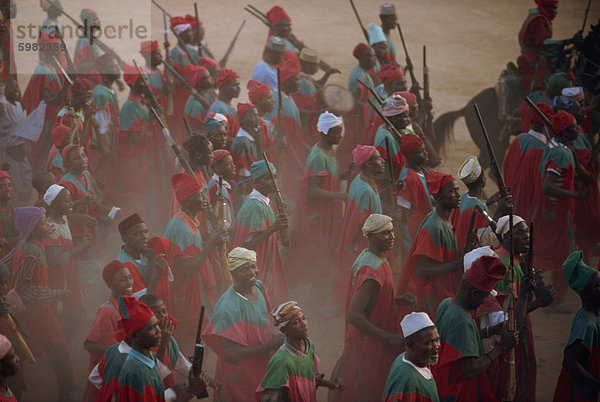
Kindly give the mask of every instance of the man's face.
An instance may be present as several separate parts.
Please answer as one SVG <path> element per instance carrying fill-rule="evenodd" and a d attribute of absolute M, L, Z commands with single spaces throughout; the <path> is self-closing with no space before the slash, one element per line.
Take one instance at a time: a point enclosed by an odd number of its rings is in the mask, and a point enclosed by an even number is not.
<path fill-rule="evenodd" d="M 20 359 L 15 352 L 13 347 L 11 347 L 7 354 L 0 361 L 0 376 L 5 378 L 10 377 L 15 375 L 19 372 L 20 368 Z"/>
<path fill-rule="evenodd" d="M 278 36 L 282 38 L 287 38 L 289 34 L 290 34 L 292 30 L 292 26 L 291 22 L 283 22 L 278 25 L 274 26 L 273 29 L 275 36 Z"/>
<path fill-rule="evenodd" d="M 159 49 L 152 51 L 152 52 L 150 56 L 150 63 L 152 68 L 156 68 L 158 66 L 162 63 L 162 55 Z"/>
<path fill-rule="evenodd" d="M 285 92 L 289 94 L 292 94 L 298 91 L 300 87 L 301 81 L 300 76 L 299 74 L 290 78 L 284 83 L 282 84 L 282 88 L 285 88 Z"/>
<path fill-rule="evenodd" d="M 413 363 L 420 367 L 431 366 L 437 363 L 439 356 L 439 350 L 441 346 L 439 334 L 435 326 L 419 331 L 414 340 L 407 344 L 408 349 L 410 352 Z"/>
<path fill-rule="evenodd" d="M 193 42 L 192 41 L 194 34 L 191 28 L 189 28 L 184 31 L 180 33 L 179 34 L 179 35 L 182 41 L 187 44 L 191 42 Z"/>
<path fill-rule="evenodd" d="M 83 93 L 78 93 L 73 95 L 71 101 L 72 106 L 77 109 L 82 108 L 86 108 L 90 106 L 92 102 L 92 93 L 91 91 L 87 91 Z"/>
<path fill-rule="evenodd" d="M 233 98 L 238 98 L 240 94 L 241 90 L 240 78 L 234 78 L 229 81 L 222 86 L 221 90 L 225 89 L 226 93 L 230 95 Z"/>
<path fill-rule="evenodd" d="M 0 201 L 10 201 L 12 198 L 14 194 L 14 190 L 12 182 L 12 180 L 8 178 L 2 178 L 4 179 L 0 179 Z"/>
<path fill-rule="evenodd" d="M 255 103 L 258 109 L 264 114 L 270 113 L 273 109 L 275 104 L 273 94 L 274 93 L 270 92 L 269 93 L 261 98 Z"/>
<path fill-rule="evenodd" d="M 197 27 L 199 33 L 198 36 L 201 44 L 205 36 L 205 29 L 203 25 L 204 24 L 198 24 Z M 194 35 L 195 37 L 195 32 Z"/>
<path fill-rule="evenodd" d="M 384 56 L 387 49 L 387 42 L 380 42 L 373 44 L 372 47 L 377 58 L 381 60 Z"/>
<path fill-rule="evenodd" d="M 144 348 L 149 349 L 158 346 L 161 340 L 162 335 L 158 320 L 156 316 L 153 316 L 147 324 L 142 328 L 134 333 L 134 342 Z"/>
<path fill-rule="evenodd" d="M 366 162 L 367 166 L 372 172 L 375 175 L 377 175 L 385 172 L 386 165 L 385 164 L 385 160 L 381 157 L 380 153 L 376 150 L 369 160 Z"/>
<path fill-rule="evenodd" d="M 600 272 L 595 272 L 590 278 L 583 291 L 582 296 L 589 300 L 597 306 L 600 305 Z"/>
<path fill-rule="evenodd" d="M 411 124 L 410 114 L 409 110 L 406 110 L 406 111 L 399 114 L 390 118 L 391 121 L 394 126 L 399 129 L 403 129 L 407 127 L 407 126 Z"/>
<path fill-rule="evenodd" d="M 325 136 L 328 143 L 331 144 L 335 145 L 340 143 L 342 138 L 343 126 L 344 125 L 338 125 L 340 126 L 336 126 L 329 129 L 327 135 Z"/>
<path fill-rule="evenodd" d="M 486 292 L 473 288 L 467 301 L 467 308 L 472 311 L 476 311 L 485 301 L 490 295 L 490 293 Z"/>
<path fill-rule="evenodd" d="M 373 68 L 376 64 L 377 60 L 375 52 L 370 46 L 363 54 L 360 59 L 360 60 L 365 68 L 368 69 Z"/>
<path fill-rule="evenodd" d="M 543 6 L 546 11 L 550 14 L 552 18 L 555 18 L 557 14 L 557 10 L 558 6 L 555 2 L 555 4 L 547 4 Z"/>
<path fill-rule="evenodd" d="M 197 85 L 200 89 L 208 89 L 213 88 L 215 83 L 213 78 L 209 71 L 207 70 L 199 81 Z"/>
<path fill-rule="evenodd" d="M 307 74 L 312 75 L 317 73 L 319 69 L 319 64 L 310 62 L 302 61 L 301 62 L 301 71 Z"/>
<path fill-rule="evenodd" d="M 230 180 L 234 178 L 236 170 L 234 161 L 231 155 L 227 155 L 215 164 L 214 169 L 217 174 L 223 176 L 226 180 Z"/>
<path fill-rule="evenodd" d="M 42 215 L 40 219 L 31 234 L 31 236 L 34 236 L 40 238 L 45 238 L 50 237 L 51 233 L 51 231 L 50 227 L 47 223 L 46 216 Z"/>
<path fill-rule="evenodd" d="M 259 191 L 265 195 L 271 194 L 275 192 L 276 190 L 276 186 L 274 182 L 271 178 L 269 174 L 265 174 L 255 181 L 256 182 L 256 186 Z M 276 179 L 277 175 L 276 171 L 273 171 L 274 178 Z"/>
<path fill-rule="evenodd" d="M 246 112 L 242 118 L 240 123 L 245 127 L 246 127 L 251 130 L 257 130 L 260 125 L 258 112 L 256 107 L 250 109 Z"/>
<path fill-rule="evenodd" d="M 300 311 L 293 317 L 285 327 L 280 330 L 287 336 L 285 337 L 294 340 L 299 340 L 308 338 L 309 330 L 308 322 L 304 312 Z"/>
<path fill-rule="evenodd" d="M 13 104 L 16 100 L 17 101 L 21 100 L 21 93 L 16 81 L 11 79 L 10 79 L 6 81 L 5 92 L 6 99 Z"/>
<path fill-rule="evenodd" d="M 127 230 L 123 237 L 123 240 L 126 245 L 132 248 L 137 252 L 141 252 L 148 247 L 149 235 L 149 230 L 144 222 L 137 224 Z"/>
<path fill-rule="evenodd" d="M 202 189 L 195 193 L 184 200 L 186 202 L 191 206 L 193 210 L 197 211 L 201 211 L 209 208 L 209 200 L 204 190 Z"/>
<path fill-rule="evenodd" d="M 82 147 L 78 147 L 70 150 L 67 155 L 67 159 L 69 168 L 77 172 L 82 172 L 88 169 L 88 159 L 86 153 Z"/>
<path fill-rule="evenodd" d="M 52 202 L 51 204 L 51 208 L 54 209 L 61 214 L 65 215 L 73 212 L 73 206 L 71 194 L 69 190 L 65 188 L 65 189 L 61 190 L 60 192 Z"/>
<path fill-rule="evenodd" d="M 573 141 L 577 139 L 579 135 L 579 132 L 576 121 L 573 121 L 564 131 L 563 135 L 565 139 L 569 141 Z"/>
<path fill-rule="evenodd" d="M 408 154 L 408 159 L 410 160 L 412 165 L 419 166 L 427 163 L 428 159 L 428 153 L 426 149 L 424 144 L 420 144 L 415 150 Z"/>
<path fill-rule="evenodd" d="M 265 55 L 265 60 L 268 64 L 272 65 L 276 65 L 281 64 L 284 58 L 284 52 L 277 51 L 269 49 L 268 49 Z"/>
<path fill-rule="evenodd" d="M 585 115 L 585 111 L 578 102 L 575 102 L 569 111 L 575 118 L 578 124 L 582 124 L 585 120 L 586 116 Z"/>
<path fill-rule="evenodd" d="M 369 240 L 369 244 L 373 244 L 376 249 L 385 251 L 392 250 L 394 246 L 395 238 L 394 229 L 390 229 L 385 231 L 378 233 L 369 234 L 368 238 Z"/>
<path fill-rule="evenodd" d="M 214 129 L 208 134 L 208 138 L 212 144 L 210 151 L 211 155 L 210 157 L 212 163 L 212 153 L 213 149 L 211 148 L 218 149 L 226 149 L 227 145 L 227 129 L 222 125 L 220 125 Z"/>
<path fill-rule="evenodd" d="M 160 300 L 155 303 L 151 305 L 150 306 L 155 315 L 158 320 L 159 321 L 168 316 L 168 311 L 163 301 L 161 300 Z"/>
<path fill-rule="evenodd" d="M 436 202 L 442 206 L 448 209 L 455 209 L 460 207 L 460 189 L 457 181 L 453 180 L 452 182 L 448 183 L 440 190 L 436 199 Z"/>
<path fill-rule="evenodd" d="M 397 21 L 397 15 L 395 14 L 393 15 L 380 15 L 381 24 L 382 28 L 384 31 L 388 31 L 394 29 L 396 25 Z"/>
<path fill-rule="evenodd" d="M 407 85 L 406 79 L 403 75 L 402 77 L 396 79 L 392 81 L 389 85 L 390 91 L 388 92 L 394 94 L 392 93 L 407 91 L 408 86 Z"/>
<path fill-rule="evenodd" d="M 109 286 L 114 293 L 119 296 L 129 296 L 133 294 L 133 279 L 131 274 L 128 268 L 124 267 L 115 274 L 111 280 Z"/>
<path fill-rule="evenodd" d="M 519 254 L 528 252 L 529 246 L 529 232 L 527 224 L 524 222 L 520 222 L 513 227 L 513 237 L 514 247 L 515 253 Z"/>
<path fill-rule="evenodd" d="M 256 285 L 257 278 L 258 274 L 258 268 L 255 262 L 248 262 L 235 270 L 231 273 L 233 281 L 236 287 L 245 289 L 250 288 Z"/>

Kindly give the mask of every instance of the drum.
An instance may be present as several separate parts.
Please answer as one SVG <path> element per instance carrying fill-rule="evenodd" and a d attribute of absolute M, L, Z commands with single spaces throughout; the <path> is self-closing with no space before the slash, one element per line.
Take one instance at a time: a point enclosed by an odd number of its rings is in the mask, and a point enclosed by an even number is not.
<path fill-rule="evenodd" d="M 330 112 L 340 116 L 350 112 L 354 109 L 355 103 L 354 95 L 347 89 L 339 85 L 332 84 L 321 88 L 318 92 L 318 98 L 321 106 Z"/>

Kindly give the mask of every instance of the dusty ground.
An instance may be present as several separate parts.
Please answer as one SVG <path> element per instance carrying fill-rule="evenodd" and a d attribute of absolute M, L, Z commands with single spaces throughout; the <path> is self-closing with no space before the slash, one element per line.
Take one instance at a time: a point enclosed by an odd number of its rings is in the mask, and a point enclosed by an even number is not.
<path fill-rule="evenodd" d="M 420 78 L 421 74 L 421 46 L 427 44 L 431 89 L 436 114 L 462 108 L 470 98 L 483 89 L 494 85 L 499 73 L 510 60 L 515 60 L 519 53 L 517 34 L 533 2 L 518 0 L 491 1 L 487 0 L 457 0 L 450 2 L 423 0 L 417 2 L 395 2 L 411 56 Z M 342 74 L 332 77 L 330 82 L 346 85 L 348 75 L 355 62 L 351 54 L 353 47 L 364 39 L 347 1 L 341 0 L 306 0 L 301 2 L 288 0 L 280 2 L 292 17 L 296 35 L 308 45 L 318 49 L 326 61 L 342 70 Z M 200 17 L 206 28 L 206 41 L 217 58 L 222 56 L 239 24 L 246 18 L 247 23 L 227 66 L 237 71 L 246 81 L 260 57 L 266 36 L 266 27 L 243 10 L 244 1 L 199 2 Z M 538 358 L 538 401 L 551 400 L 561 363 L 563 346 L 568 336 L 572 315 L 559 315 L 537 311 L 532 317 Z M 343 320 L 323 320 L 309 310 L 312 335 L 321 359 L 321 371 L 329 374 L 341 352 L 343 340 Z M 112 0 L 92 5 L 97 9 L 104 24 L 119 22 L 126 23 L 130 16 L 148 20 L 151 9 L 152 37 L 162 43 L 162 17 L 148 1 L 120 2 Z M 571 0 L 561 4 L 554 25 L 554 38 L 568 38 L 580 28 L 587 1 Z M 456 126 L 456 140 L 446 156 L 441 170 L 453 173 L 467 156 L 477 152 L 460 120 Z M 28 367 L 30 390 L 24 399 L 29 401 L 54 400 L 53 375 L 49 370 Z M 87 366 L 87 354 L 80 348 L 86 331 L 81 332 L 72 344 L 73 362 L 77 379 L 83 385 Z M 45 19 L 35 0 L 19 2 L 21 19 L 39 24 Z M 379 1 L 357 1 L 357 7 L 364 23 L 377 22 Z M 136 40 L 108 41 L 127 60 L 134 57 L 141 63 Z M 23 91 L 35 64 L 35 57 L 18 55 L 19 80 Z M 193 3 L 161 0 L 171 15 L 193 14 Z M 298 289 L 293 296 L 303 304 L 310 300 L 319 300 L 310 289 Z M 64 8 L 76 16 L 85 2 L 79 1 L 64 1 Z M 588 23 L 599 21 L 600 3 L 592 5 Z M 261 0 L 252 4 L 265 12 L 275 3 Z M 393 34 L 400 60 L 404 59 L 398 36 Z M 576 308 L 577 300 L 570 294 L 570 303 Z M 319 400 L 325 400 L 326 392 L 319 391 Z M 67 42 L 72 53 L 75 40 Z M 106 254 L 116 255 L 116 248 Z M 210 373 L 215 362 L 207 366 Z M 123 102 L 126 93 L 119 95 Z M 247 98 L 245 89 L 241 98 Z"/>

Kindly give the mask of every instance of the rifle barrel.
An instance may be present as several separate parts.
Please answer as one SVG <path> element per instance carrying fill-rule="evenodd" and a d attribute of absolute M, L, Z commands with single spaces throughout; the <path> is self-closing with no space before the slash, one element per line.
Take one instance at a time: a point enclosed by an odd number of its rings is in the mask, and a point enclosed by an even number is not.
<path fill-rule="evenodd" d="M 500 193 L 501 197 L 505 197 L 509 194 L 499 168 L 498 162 L 491 144 L 484 122 L 477 104 L 474 104 L 474 109 L 483 132 L 487 147 L 490 158 L 490 169 L 494 176 L 495 176 Z"/>

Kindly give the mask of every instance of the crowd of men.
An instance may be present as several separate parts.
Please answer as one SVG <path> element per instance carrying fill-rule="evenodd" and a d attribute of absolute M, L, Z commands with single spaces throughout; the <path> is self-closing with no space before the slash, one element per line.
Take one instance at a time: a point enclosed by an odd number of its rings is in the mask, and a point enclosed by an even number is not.
<path fill-rule="evenodd" d="M 486 199 L 486 170 L 475 157 L 466 155 L 456 176 L 436 170 L 442 160 L 435 147 L 431 100 L 414 81 L 410 90 L 392 38 L 398 17 L 393 3 L 380 5 L 380 24 L 368 24 L 367 43 L 358 43 L 351 53 L 358 62 L 350 74 L 347 91 L 354 106 L 342 113 L 320 96 L 330 76 L 339 72 L 293 36 L 290 16 L 278 5 L 264 15 L 270 27 L 263 55 L 246 86 L 249 102 L 235 102 L 243 90 L 239 74 L 216 61 L 204 43 L 204 24 L 192 15 L 170 17 L 170 28 L 178 43 L 165 54 L 157 41 L 140 42 L 141 66 L 131 65 L 90 38 L 90 30 L 78 39 L 72 61 L 60 34 L 64 10 L 59 0 L 39 2 L 46 15 L 39 37 L 39 62 L 21 97 L 12 47 L 10 17 L 15 15 L 15 2 L 0 0 L 0 79 L 4 93 L 0 101 L 0 308 L 0 401 L 15 401 L 37 385 L 25 382 L 19 361 L 48 356 L 44 363 L 55 373 L 56 387 L 44 393 L 61 401 L 181 401 L 210 396 L 219 401 L 316 401 L 316 388 L 327 387 L 331 401 L 536 401 L 536 361 L 530 313 L 544 307 L 571 314 L 564 302 L 568 286 L 582 298 L 566 346 L 554 400 L 597 401 L 600 389 L 600 274 L 590 266 L 600 253 L 600 200 L 597 173 L 599 93 L 582 89 L 571 71 L 559 71 L 542 49 L 549 43 L 558 0 L 537 0 L 518 36 L 522 51 L 518 59 L 521 134 L 513 139 L 503 162 L 504 187 L 498 179 L 499 191 Z M 319 373 L 318 347 L 309 337 L 308 317 L 300 306 L 310 304 L 318 297 L 322 318 L 345 317 L 344 350 L 331 373 Z M 197 329 L 203 313 L 201 337 L 216 358 L 216 370 L 199 371 L 187 358 L 200 346 Z M 85 373 L 74 372 L 70 358 L 82 332 L 90 363 Z M 99 13 L 87 8 L 79 14 L 83 26 L 101 26 Z M 118 87 L 130 94 L 121 106 L 117 97 Z M 116 250 L 108 240 L 118 233 L 122 246 Z M 532 110 L 523 98 L 533 98 L 537 110 Z M 73 392 L 85 380 L 84 395 Z M 468 190 L 460 193 L 459 179 Z"/>

